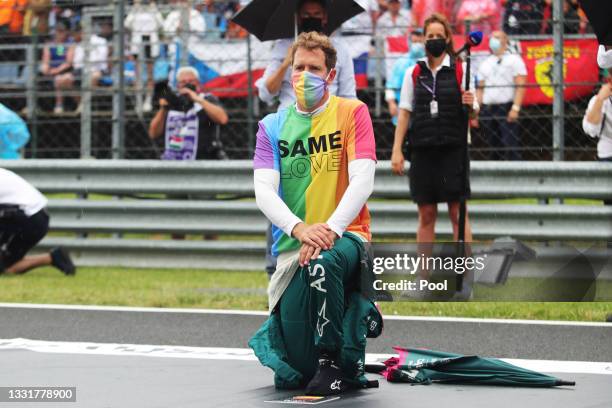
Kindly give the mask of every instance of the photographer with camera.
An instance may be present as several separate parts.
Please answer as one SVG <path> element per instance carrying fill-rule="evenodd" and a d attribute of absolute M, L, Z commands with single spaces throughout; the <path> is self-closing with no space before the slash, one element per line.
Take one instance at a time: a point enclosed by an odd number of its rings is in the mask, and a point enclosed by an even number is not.
<path fill-rule="evenodd" d="M 225 125 L 228 121 L 228 115 L 214 95 L 197 93 L 200 84 L 199 75 L 196 69 L 192 67 L 181 67 L 177 73 L 177 81 L 178 95 L 167 87 L 161 91 L 161 96 L 159 100 L 159 109 L 151 121 L 149 128 L 149 136 L 152 140 L 164 135 L 164 152 L 161 157 L 162 160 L 184 160 L 223 159 L 227 158 L 219 136 L 219 125 Z"/>

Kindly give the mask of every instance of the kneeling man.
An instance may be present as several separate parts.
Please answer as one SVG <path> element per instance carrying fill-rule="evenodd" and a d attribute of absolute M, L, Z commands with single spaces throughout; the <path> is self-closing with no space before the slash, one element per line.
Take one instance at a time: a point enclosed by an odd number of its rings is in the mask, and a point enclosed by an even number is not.
<path fill-rule="evenodd" d="M 259 124 L 254 161 L 255 192 L 258 206 L 273 224 L 273 254 L 278 256 L 278 265 L 268 288 L 270 317 L 249 342 L 261 362 L 275 371 L 275 383 L 278 388 L 306 388 L 306 393 L 313 395 L 328 395 L 340 393 L 350 387 L 366 387 L 370 385 L 364 375 L 366 337 L 377 337 L 382 328 L 382 319 L 373 302 L 362 294 L 361 281 L 368 268 L 368 253 L 363 245 L 371 240 L 369 212 L 366 203 L 373 189 L 376 158 L 373 129 L 367 106 L 361 101 L 332 96 L 328 89 L 335 76 L 336 52 L 328 37 L 315 32 L 300 34 L 292 48 L 292 82 L 297 100 L 295 104 L 267 116 Z"/>

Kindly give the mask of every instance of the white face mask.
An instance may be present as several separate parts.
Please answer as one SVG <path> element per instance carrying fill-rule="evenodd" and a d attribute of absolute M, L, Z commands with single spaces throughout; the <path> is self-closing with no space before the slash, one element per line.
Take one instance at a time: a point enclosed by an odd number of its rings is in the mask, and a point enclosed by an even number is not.
<path fill-rule="evenodd" d="M 598 64 L 600 68 L 604 69 L 608 69 L 612 68 L 612 49 L 606 51 L 604 45 L 600 45 L 598 50 L 597 61 Z"/>

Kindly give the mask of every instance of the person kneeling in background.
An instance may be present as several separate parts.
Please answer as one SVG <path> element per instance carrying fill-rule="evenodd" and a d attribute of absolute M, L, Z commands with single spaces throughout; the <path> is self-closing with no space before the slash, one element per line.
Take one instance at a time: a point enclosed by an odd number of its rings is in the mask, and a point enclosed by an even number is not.
<path fill-rule="evenodd" d="M 38 267 L 52 265 L 67 275 L 72 275 L 76 274 L 76 269 L 68 253 L 62 248 L 56 248 L 48 253 L 30 256 L 25 255 L 48 233 L 49 217 L 46 211 L 47 199 L 36 189 L 21 177 L 11 171 L 0 168 L 0 273 L 21 274 Z"/>

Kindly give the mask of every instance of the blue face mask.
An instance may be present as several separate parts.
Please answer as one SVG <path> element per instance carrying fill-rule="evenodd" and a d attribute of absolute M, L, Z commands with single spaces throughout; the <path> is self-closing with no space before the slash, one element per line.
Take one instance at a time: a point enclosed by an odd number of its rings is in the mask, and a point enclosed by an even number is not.
<path fill-rule="evenodd" d="M 409 52 L 410 56 L 415 59 L 419 59 L 425 57 L 425 48 L 423 44 L 424 43 L 412 43 L 410 47 Z"/>
<path fill-rule="evenodd" d="M 501 47 L 502 46 L 501 42 L 498 38 L 492 37 L 491 37 L 489 41 L 489 47 L 493 53 L 497 53 Z"/>

